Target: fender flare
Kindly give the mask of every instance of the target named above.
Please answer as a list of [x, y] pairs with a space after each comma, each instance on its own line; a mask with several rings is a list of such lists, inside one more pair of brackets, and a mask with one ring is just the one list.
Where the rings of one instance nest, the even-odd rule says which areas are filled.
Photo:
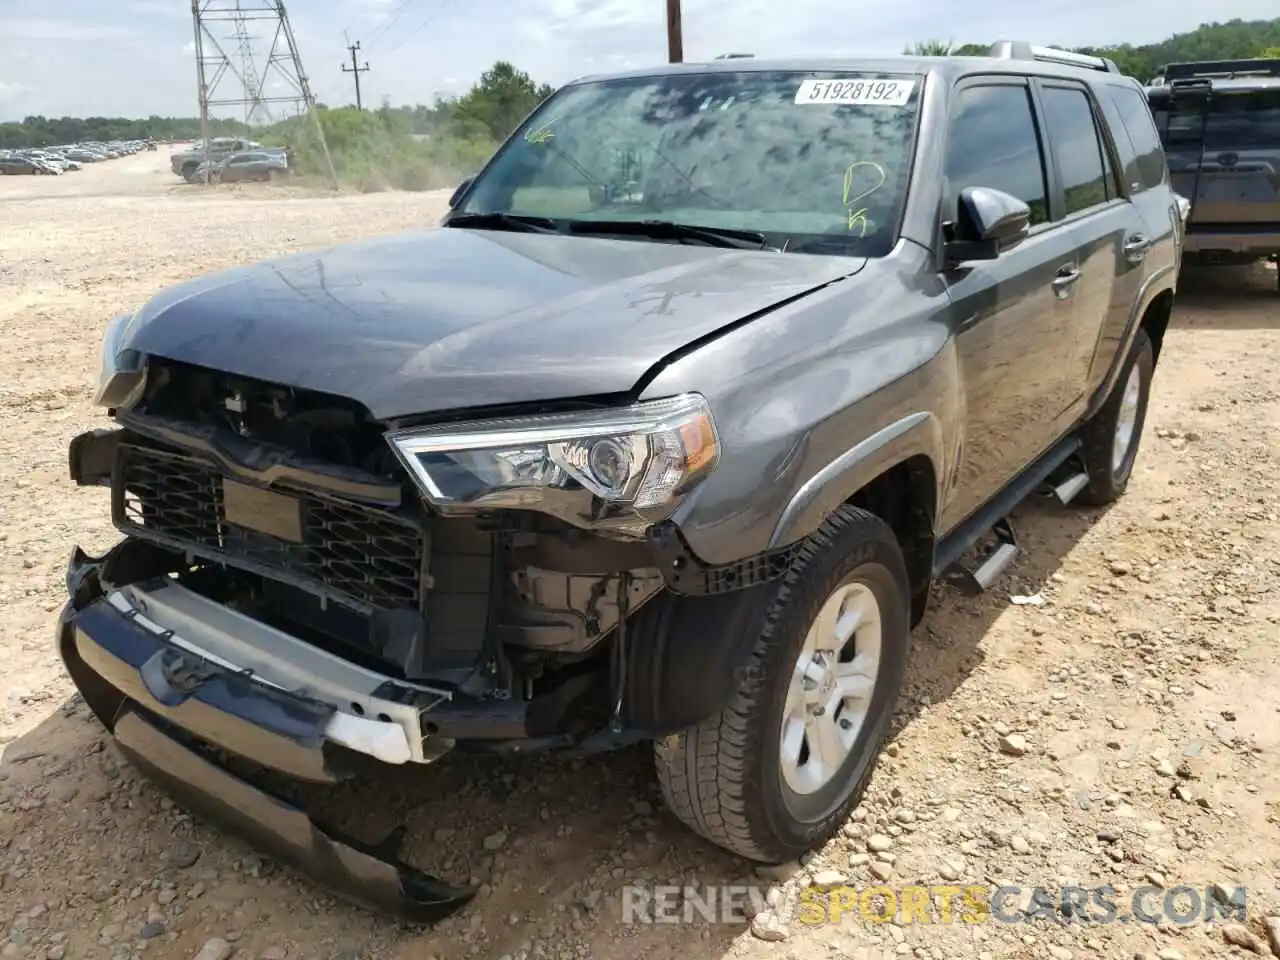
[[[939, 419], [929, 411], [915, 411], [879, 429], [828, 463], [811, 476], [795, 491], [775, 524], [769, 543], [769, 550], [782, 548], [812, 534], [836, 508], [850, 499], [856, 492], [887, 471], [913, 457], [923, 455], [929, 459], [940, 482], [943, 477], [944, 434]], [[937, 517], [938, 498], [935, 492], [935, 503], [930, 505], [931, 515]]]
[[1144, 317], [1157, 298], [1165, 292], [1174, 293], [1176, 286], [1176, 266], [1171, 264], [1156, 271], [1145, 281], [1128, 318], [1120, 346], [1111, 361], [1106, 374], [1091, 398], [1083, 420], [1092, 417], [1105, 403], [1118, 378], [1124, 362], [1131, 350]]

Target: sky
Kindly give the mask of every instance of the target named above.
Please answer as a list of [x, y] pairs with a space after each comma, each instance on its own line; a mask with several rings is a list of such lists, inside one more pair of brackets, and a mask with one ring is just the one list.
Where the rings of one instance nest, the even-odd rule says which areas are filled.
[[[287, 4], [301, 56], [317, 99], [332, 106], [354, 102], [352, 76], [341, 71], [348, 41], [361, 41], [360, 63], [372, 68], [361, 76], [365, 105], [431, 103], [437, 95], [463, 93], [494, 60], [509, 60], [538, 80], [558, 84], [578, 76], [665, 62], [665, 0], [292, 0]], [[724, 52], [750, 52], [762, 57], [816, 54], [897, 54], [908, 43], [933, 37], [958, 43], [1008, 39], [1073, 46], [1124, 42], [1145, 43], [1194, 28], [1204, 20], [1255, 19], [1276, 16], [1276, 0], [988, 0], [867, 0], [839, 4], [829, 0], [683, 0], [685, 60], [708, 59]], [[193, 116], [198, 114], [192, 19], [189, 0], [0, 0], [0, 122], [30, 116]], [[250, 24], [251, 45], [260, 64], [272, 40], [264, 22]], [[239, 65], [232, 23], [212, 23], [209, 30]], [[240, 98], [240, 83], [229, 72], [215, 87], [214, 97]], [[224, 10], [238, 0], [199, 0]], [[266, 0], [240, 0], [243, 7], [262, 8]], [[283, 94], [285, 80], [276, 77], [271, 85]]]

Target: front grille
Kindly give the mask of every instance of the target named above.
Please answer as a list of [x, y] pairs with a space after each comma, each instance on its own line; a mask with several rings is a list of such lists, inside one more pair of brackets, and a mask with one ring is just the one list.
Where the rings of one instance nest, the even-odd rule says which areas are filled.
[[410, 518], [377, 508], [305, 493], [293, 497], [301, 503], [300, 544], [226, 522], [221, 473], [208, 462], [185, 455], [129, 444], [120, 444], [113, 487], [113, 521], [123, 532], [293, 585], [364, 612], [400, 608], [422, 609], [428, 550], [425, 530]]

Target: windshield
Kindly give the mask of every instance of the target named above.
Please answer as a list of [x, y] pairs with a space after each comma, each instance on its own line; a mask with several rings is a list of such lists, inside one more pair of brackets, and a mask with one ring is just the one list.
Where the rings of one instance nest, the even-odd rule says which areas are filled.
[[921, 81], [917, 76], [888, 77], [857, 74], [740, 71], [642, 77], [577, 84], [565, 88], [531, 116], [481, 174], [455, 213], [499, 213], [551, 219], [561, 224], [593, 220], [668, 221], [686, 225], [761, 233], [769, 246], [790, 251], [873, 256], [885, 255], [895, 242], [913, 151]]

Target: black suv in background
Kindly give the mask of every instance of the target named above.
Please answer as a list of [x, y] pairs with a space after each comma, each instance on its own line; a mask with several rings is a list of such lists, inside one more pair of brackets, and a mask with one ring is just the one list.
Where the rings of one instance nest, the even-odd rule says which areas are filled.
[[1280, 257], [1280, 58], [1169, 64], [1147, 92], [1167, 156], [1175, 190], [1191, 202], [1185, 248], [1189, 262], [1216, 264], [1243, 264]]
[[75, 481], [110, 486], [113, 520], [125, 538], [101, 558], [74, 552], [57, 640], [71, 678], [129, 758], [198, 807], [356, 897], [423, 919], [469, 898], [397, 860], [392, 845], [360, 846], [275, 797], [251, 764], [324, 785], [368, 771], [368, 761], [424, 766], [452, 749], [593, 751], [650, 741], [668, 807], [695, 832], [749, 859], [787, 860], [831, 837], [857, 802], [888, 731], [916, 626], [939, 579], [978, 591], [993, 585], [1019, 551], [1008, 514], [1037, 490], [1069, 503], [1106, 504], [1123, 494], [1135, 466], [1153, 375], [1175, 298], [1181, 219], [1143, 87], [1098, 58], [1002, 42], [985, 58], [714, 60], [574, 81], [542, 104], [453, 199], [441, 227], [255, 264], [169, 289], [107, 329], [97, 396], [117, 427], [76, 437], [69, 453]]

